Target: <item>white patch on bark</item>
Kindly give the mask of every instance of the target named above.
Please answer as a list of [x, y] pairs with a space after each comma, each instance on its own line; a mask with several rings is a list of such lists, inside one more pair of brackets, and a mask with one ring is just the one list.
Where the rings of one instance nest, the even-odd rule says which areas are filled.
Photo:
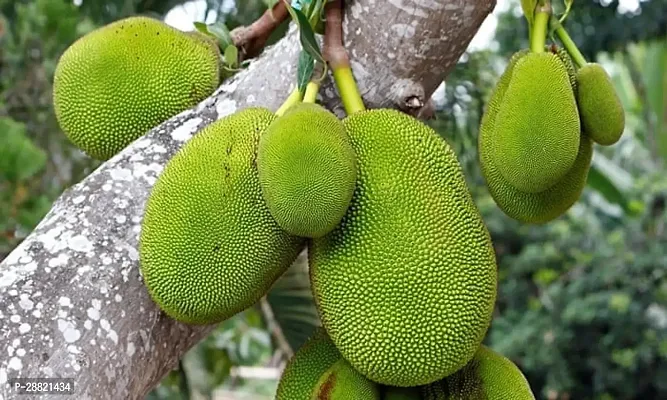
[[202, 120], [201, 118], [193, 118], [187, 120], [180, 126], [175, 129], [171, 132], [171, 136], [173, 140], [177, 141], [184, 142], [191, 138], [192, 134], [195, 132]]

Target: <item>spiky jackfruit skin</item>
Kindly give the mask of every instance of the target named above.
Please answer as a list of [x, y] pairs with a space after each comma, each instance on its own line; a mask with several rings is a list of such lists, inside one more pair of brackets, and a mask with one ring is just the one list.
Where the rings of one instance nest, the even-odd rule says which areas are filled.
[[565, 175], [573, 165], [579, 147], [580, 125], [576, 101], [565, 66], [557, 55], [549, 52], [543, 53], [529, 53], [517, 60], [498, 113], [496, 125], [496, 133], [493, 138], [491, 152], [496, 166], [505, 179], [518, 189], [525, 192], [534, 193], [540, 192], [552, 186]]
[[536, 400], [524, 375], [515, 364], [500, 354], [485, 346], [481, 346], [471, 361], [462, 369], [440, 381], [421, 387], [423, 400]]
[[276, 394], [276, 400], [345, 400], [349, 399], [368, 400], [380, 400], [377, 386], [362, 376], [345, 361], [323, 328], [318, 328], [312, 335], [287, 363], [279, 382]]
[[272, 284], [290, 265], [304, 245], [304, 239], [287, 234], [274, 221], [262, 198], [256, 169], [254, 165], [259, 136], [275, 118], [273, 113], [264, 108], [248, 108], [210, 124], [183, 146], [167, 164], [158, 179], [147, 201], [140, 238], [140, 266], [142, 275], [151, 297], [167, 315], [182, 322], [194, 324], [207, 324], [222, 321], [250, 306], [266, 293]]
[[497, 134], [495, 128], [500, 108], [502, 104], [516, 63], [526, 53], [517, 53], [511, 59], [505, 71], [501, 76], [488, 102], [486, 111], [482, 119], [479, 132], [478, 145], [481, 169], [491, 196], [502, 211], [510, 217], [522, 222], [539, 224], [548, 222], [560, 216], [574, 204], [581, 194], [586, 183], [592, 155], [592, 142], [584, 135], [580, 135], [580, 147], [574, 164], [562, 179], [545, 191], [538, 193], [527, 193], [519, 190], [506, 180], [496, 166], [490, 151], [493, 136]]
[[578, 88], [577, 87], [576, 69], [569, 54], [565, 48], [555, 45], [550, 46], [546, 46], [549, 48], [547, 50], [557, 55], [563, 64], [566, 69], [568, 76], [570, 84], [575, 95], [576, 96]]
[[607, 146], [616, 143], [622, 135], [625, 125], [625, 113], [621, 102], [610, 78], [605, 69], [597, 63], [589, 63], [577, 70], [577, 80], [579, 88], [577, 100], [584, 132], [596, 143]]
[[144, 17], [130, 17], [109, 24], [85, 35], [72, 44], [59, 59], [54, 76], [53, 102], [57, 119], [61, 128], [72, 143], [92, 157], [102, 160], [110, 158], [153, 127], [178, 113], [195, 105], [212, 93], [219, 83], [220, 66], [220, 55], [217, 46], [185, 34], [160, 21]]
[[354, 190], [356, 178], [356, 157], [341, 121], [331, 112], [317, 104], [302, 103], [290, 108], [285, 114], [274, 121], [260, 139], [257, 162], [262, 193], [272, 214], [280, 226], [291, 234], [313, 238], [322, 236], [331, 231], [340, 221], [348, 208]]
[[416, 119], [394, 110], [378, 109], [352, 114], [343, 120], [357, 155], [358, 176], [356, 189], [349, 209], [339, 226], [323, 238], [313, 240], [309, 253], [311, 284], [322, 323], [345, 359], [356, 369], [371, 380], [390, 386], [415, 386], [435, 381], [460, 368], [474, 355], [488, 327], [495, 299], [497, 278], [495, 258], [490, 236], [472, 200], [455, 153], [437, 133]]
[[366, 378], [357, 371], [345, 360], [341, 358], [336, 362], [320, 378], [312, 395], [311, 400], [347, 400], [351, 399], [360, 400], [380, 400], [379, 386]]
[[422, 400], [421, 392], [419, 387], [388, 387], [383, 387], [383, 391], [382, 400]]

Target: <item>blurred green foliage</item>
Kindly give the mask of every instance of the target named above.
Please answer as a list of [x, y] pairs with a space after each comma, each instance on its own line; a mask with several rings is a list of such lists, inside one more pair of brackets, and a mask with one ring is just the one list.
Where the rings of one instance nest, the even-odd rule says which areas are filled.
[[[576, 1], [565, 25], [588, 59], [600, 61], [608, 69], [626, 109], [626, 131], [620, 143], [606, 149], [597, 145], [589, 185], [579, 202], [564, 216], [544, 226], [521, 225], [505, 216], [492, 202], [480, 173], [477, 158], [477, 131], [485, 103], [510, 54], [527, 45], [524, 18], [515, 12], [518, 0], [508, 12], [500, 15], [495, 48], [465, 54], [447, 80], [443, 91], [436, 95], [437, 119], [430, 122], [456, 150], [475, 200], [491, 232], [498, 257], [500, 283], [497, 309], [486, 342], [515, 361], [522, 368], [540, 400], [611, 400], [667, 398], [667, 174], [667, 11], [662, 0], [641, 1], [641, 13], [618, 13], [619, 1]], [[58, 57], [76, 38], [106, 23], [133, 14], [148, 14], [160, 18], [184, 0], [82, 0], [76, 3], [68, 0], [0, 0], [0, 260], [11, 251], [48, 211], [51, 204], [63, 190], [85, 177], [98, 165], [69, 144], [56, 123], [51, 104], [51, 84]], [[176, 368], [147, 397], [151, 399], [219, 398], [222, 393], [237, 399], [271, 399], [278, 381], [267, 372], [278, 370], [288, 353], [299, 347], [319, 323], [309, 290], [306, 261], [303, 257], [276, 284], [264, 301], [219, 325], [212, 334], [188, 352]], [[222, 0], [205, 0], [202, 18], [215, 15], [231, 29], [255, 20], [273, 0], [236, 1], [234, 7]], [[269, 39], [271, 44], [285, 32], [285, 25]]]

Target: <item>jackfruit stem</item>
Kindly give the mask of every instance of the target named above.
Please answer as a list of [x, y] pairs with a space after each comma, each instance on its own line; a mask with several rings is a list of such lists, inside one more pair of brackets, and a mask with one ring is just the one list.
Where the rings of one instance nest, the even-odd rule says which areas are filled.
[[577, 66], [579, 68], [583, 67], [587, 62], [587, 61], [567, 32], [562, 24], [553, 16], [551, 20], [552, 27], [555, 27], [555, 32], [570, 56]]
[[530, 50], [534, 53], [541, 53], [545, 51], [546, 37], [548, 25], [551, 14], [551, 8], [550, 7], [545, 7], [539, 8], [535, 15], [533, 28], [530, 36], [531, 40]]
[[275, 113], [277, 116], [281, 116], [292, 106], [301, 102], [302, 100], [302, 96], [301, 92], [297, 86], [288, 97]]
[[318, 60], [316, 61], [313, 69], [312, 76], [310, 81], [306, 86], [304, 95], [303, 100], [304, 103], [315, 103], [317, 95], [321, 86], [322, 81], [326, 76], [326, 65]]
[[324, 41], [324, 57], [330, 66], [333, 72], [333, 76], [344, 106], [346, 113], [349, 115], [366, 109], [351, 70], [348, 53], [344, 47], [342, 37], [342, 0], [334, 0], [328, 2], [325, 7], [326, 19]]
[[350, 67], [341, 67], [333, 70], [334, 80], [340, 94], [345, 110], [348, 115], [365, 110], [365, 106], [359, 92]]
[[307, 84], [303, 100], [304, 103], [315, 103], [317, 95], [319, 91], [320, 85], [317, 81], [311, 81]]

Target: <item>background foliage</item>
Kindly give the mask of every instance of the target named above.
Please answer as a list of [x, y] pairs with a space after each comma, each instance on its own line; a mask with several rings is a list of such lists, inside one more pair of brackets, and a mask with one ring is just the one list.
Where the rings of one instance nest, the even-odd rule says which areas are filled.
[[[499, 13], [495, 40], [488, 49], [466, 53], [435, 98], [438, 108], [436, 120], [430, 122], [455, 148], [476, 201], [493, 236], [499, 263], [500, 291], [494, 320], [486, 340], [492, 347], [510, 357], [523, 369], [539, 399], [667, 399], [667, 218], [666, 214], [667, 176], [667, 7], [663, 0], [641, 1], [637, 10], [625, 11], [620, 1], [576, 1], [566, 26], [588, 59], [602, 62], [611, 74], [625, 106], [627, 126], [623, 139], [611, 148], [596, 147], [589, 184], [580, 201], [564, 216], [544, 226], [524, 226], [506, 217], [491, 200], [479, 171], [476, 150], [477, 130], [485, 102], [509, 55], [527, 44], [525, 24], [518, 11], [518, 1], [510, 2], [510, 9]], [[183, 5], [181, 0], [117, 0], [100, 2], [92, 0], [0, 0], [0, 259], [7, 255], [38, 223], [61, 192], [90, 173], [98, 165], [69, 144], [57, 126], [51, 104], [51, 84], [58, 57], [76, 38], [103, 24], [128, 15], [141, 14], [164, 17], [169, 10]], [[278, 283], [263, 302], [225, 322], [184, 357], [180, 365], [148, 397], [154, 399], [214, 398], [219, 399], [272, 398], [280, 367], [292, 350], [298, 348], [317, 323], [302, 258]], [[266, 1], [199, 0], [202, 15], [225, 22], [230, 29], [251, 22], [265, 10]], [[270, 41], [279, 38], [282, 28]]]

